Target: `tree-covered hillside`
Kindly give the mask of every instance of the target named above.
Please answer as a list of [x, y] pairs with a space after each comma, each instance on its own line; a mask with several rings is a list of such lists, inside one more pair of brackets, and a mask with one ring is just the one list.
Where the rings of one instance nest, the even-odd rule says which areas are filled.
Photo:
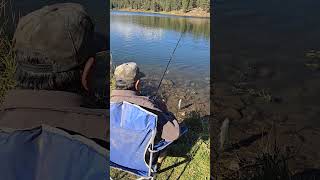
[[177, 11], [182, 10], [185, 12], [187, 12], [195, 8], [200, 8], [205, 11], [209, 12], [210, 10], [210, 4], [209, 0], [111, 0], [111, 8], [114, 9], [120, 9], [127, 8], [143, 10], [149, 10], [157, 12], [162, 11], [168, 11], [166, 12], [173, 11]]

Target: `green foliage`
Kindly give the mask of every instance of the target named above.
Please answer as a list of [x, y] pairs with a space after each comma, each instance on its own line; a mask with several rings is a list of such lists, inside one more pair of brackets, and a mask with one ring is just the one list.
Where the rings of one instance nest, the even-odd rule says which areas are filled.
[[262, 154], [258, 156], [256, 161], [260, 163], [259, 166], [256, 167], [254, 177], [250, 180], [267, 180], [271, 179], [278, 180], [290, 180], [290, 176], [291, 176], [288, 166], [288, 161], [286, 157], [277, 149], [275, 152], [271, 153], [262, 153]]
[[166, 12], [177, 10], [183, 10], [185, 13], [193, 8], [200, 8], [203, 10], [209, 11], [210, 7], [210, 5], [209, 0], [112, 0], [111, 3], [111, 9], [115, 8], [116, 9], [128, 8], [135, 9], [149, 10], [157, 12], [162, 11], [168, 11]]
[[190, 8], [190, 3], [191, 5], [190, 0], [182, 0], [182, 8], [184, 12], [187, 12]]
[[320, 51], [318, 50], [309, 50], [311, 51], [307, 52], [305, 56], [308, 58], [306, 64], [305, 62], [305, 66], [311, 69], [312, 70], [320, 70]]
[[15, 56], [12, 50], [12, 44], [10, 40], [9, 39], [7, 34], [9, 34], [8, 30], [11, 24], [11, 23], [5, 12], [5, 9], [8, 2], [4, 0], [3, 0], [1, 1], [0, 2], [0, 104], [1, 104], [6, 93], [9, 89], [13, 88], [16, 84], [14, 77], [16, 65], [15, 64]]
[[15, 56], [13, 52], [12, 51], [12, 46], [10, 41], [2, 34], [0, 34], [0, 105], [4, 99], [3, 99], [7, 91], [12, 88], [15, 87], [16, 83], [14, 76], [16, 67], [15, 62]]

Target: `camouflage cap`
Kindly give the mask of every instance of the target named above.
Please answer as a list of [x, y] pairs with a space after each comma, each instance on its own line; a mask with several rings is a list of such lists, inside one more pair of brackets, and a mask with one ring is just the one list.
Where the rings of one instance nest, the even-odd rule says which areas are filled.
[[130, 85], [134, 83], [136, 81], [141, 78], [141, 74], [137, 65], [135, 62], [130, 62], [122, 64], [118, 66], [117, 66], [114, 72], [114, 74], [117, 85]]
[[14, 42], [14, 49], [16, 57], [17, 66], [27, 72], [35, 74], [48, 74], [65, 72], [79, 68], [86, 62], [89, 57], [94, 55], [92, 48], [94, 29], [94, 25], [91, 18], [82, 5], [74, 3], [59, 3], [43, 7], [28, 14], [19, 19], [19, 22], [13, 37]]

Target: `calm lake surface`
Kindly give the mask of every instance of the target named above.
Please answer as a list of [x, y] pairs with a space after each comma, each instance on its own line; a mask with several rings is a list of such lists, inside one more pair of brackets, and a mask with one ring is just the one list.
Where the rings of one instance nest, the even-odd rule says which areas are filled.
[[214, 52], [215, 56], [215, 73], [220, 82], [233, 81], [240, 75], [235, 73], [237, 69], [243, 72], [249, 63], [253, 65], [256, 71], [260, 71], [261, 75], [254, 78], [252, 82], [259, 88], [268, 89], [273, 95], [282, 97], [284, 103], [278, 106], [286, 107], [284, 104], [296, 107], [290, 110], [295, 112], [300, 111], [305, 112], [310, 110], [315, 110], [319, 114], [320, 97], [318, 92], [320, 92], [320, 75], [319, 71], [306, 66], [312, 60], [305, 55], [311, 50], [320, 50], [320, 24], [318, 20], [320, 13], [319, 9], [320, 5], [319, 1], [311, 0], [301, 1], [297, 0], [287, 1], [278, 1], [274, 0], [263, 2], [251, 0], [239, 1], [234, 0], [228, 1], [216, 0], [216, 12], [215, 27], [213, 31], [216, 35]]
[[181, 34], [185, 30], [184, 34], [175, 53], [165, 78], [171, 80], [176, 84], [188, 86], [191, 83], [200, 86], [208, 86], [210, 71], [210, 49], [209, 45], [210, 33], [210, 20], [203, 18], [189, 18], [155, 14], [145, 13], [139, 13], [112, 11], [110, 22], [110, 36], [111, 50], [113, 58], [113, 64], [118, 65], [125, 62], [132, 61], [136, 62], [139, 66], [141, 71], [146, 75], [146, 78], [160, 78], [166, 66]]
[[[319, 21], [320, 13], [320, 1], [312, 0], [281, 0], [260, 1], [252, 0], [215, 0], [214, 34], [215, 34], [213, 54], [214, 54], [214, 73], [217, 90], [214, 99], [225, 97], [220, 102], [229, 107], [236, 107], [236, 109], [247, 109], [242, 112], [243, 118], [235, 118], [232, 125], [234, 129], [229, 132], [234, 132], [242, 130], [249, 132], [251, 127], [256, 134], [266, 127], [271, 126], [272, 122], [276, 122], [277, 132], [282, 146], [293, 145], [301, 149], [300, 154], [289, 166], [291, 172], [307, 168], [318, 168], [320, 164], [320, 146], [319, 135], [306, 130], [303, 134], [306, 141], [294, 140], [294, 135], [287, 136], [287, 132], [310, 127], [320, 129], [319, 117], [320, 113], [320, 59], [306, 56], [311, 50], [320, 51], [320, 25]], [[262, 92], [261, 90], [278, 99], [272, 102], [261, 101], [252, 96], [251, 92]], [[248, 89], [254, 91], [237, 95], [233, 90]], [[235, 142], [252, 136], [243, 132]], [[319, 68], [312, 68], [306, 64], [313, 64]], [[243, 104], [239, 103], [237, 99], [243, 100]], [[221, 105], [221, 111], [226, 109]], [[244, 151], [248, 150], [250, 145]]]

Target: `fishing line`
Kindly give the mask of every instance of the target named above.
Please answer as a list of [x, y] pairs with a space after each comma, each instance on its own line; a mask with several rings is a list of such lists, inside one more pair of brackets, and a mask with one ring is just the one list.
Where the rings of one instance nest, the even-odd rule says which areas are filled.
[[155, 94], [154, 97], [157, 95], [161, 85], [164, 77], [168, 69], [169, 65], [171, 62], [173, 58], [175, 52], [180, 42], [185, 31], [186, 30], [182, 31], [179, 39], [174, 49], [168, 62], [165, 70], [161, 78], [159, 83]]

